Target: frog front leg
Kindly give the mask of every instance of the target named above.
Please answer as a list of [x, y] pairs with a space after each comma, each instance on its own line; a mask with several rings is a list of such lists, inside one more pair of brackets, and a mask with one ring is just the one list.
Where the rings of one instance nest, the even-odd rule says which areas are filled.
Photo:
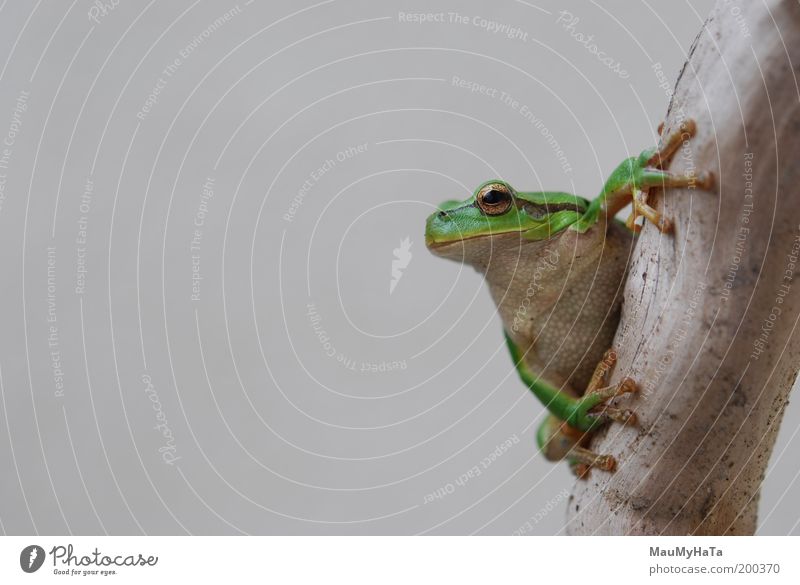
[[562, 391], [533, 373], [524, 361], [524, 356], [507, 333], [506, 339], [513, 362], [522, 380], [551, 413], [537, 433], [537, 441], [540, 448], [549, 460], [567, 459], [581, 477], [590, 466], [611, 471], [617, 465], [612, 456], [595, 454], [583, 446], [593, 431], [610, 420], [628, 424], [635, 422], [635, 414], [629, 410], [617, 408], [607, 405], [608, 401], [617, 396], [639, 390], [631, 378], [625, 378], [613, 386], [604, 386], [608, 373], [616, 362], [616, 355], [612, 350], [608, 350], [596, 369], [583, 396], [576, 398]]
[[672, 222], [650, 206], [648, 200], [651, 189], [673, 187], [679, 188], [696, 187], [707, 190], [713, 188], [714, 178], [712, 172], [704, 171], [696, 175], [680, 175], [663, 170], [683, 143], [691, 138], [696, 132], [696, 123], [690, 118], [683, 123], [678, 131], [674, 131], [663, 137], [661, 147], [647, 149], [638, 156], [629, 158], [622, 162], [611, 174], [598, 197], [592, 201], [584, 215], [572, 228], [583, 233], [594, 225], [602, 215], [612, 217], [631, 202], [634, 209], [625, 224], [634, 231], [639, 231], [640, 227], [634, 223], [638, 216], [642, 216], [664, 233], [670, 232], [673, 227]]

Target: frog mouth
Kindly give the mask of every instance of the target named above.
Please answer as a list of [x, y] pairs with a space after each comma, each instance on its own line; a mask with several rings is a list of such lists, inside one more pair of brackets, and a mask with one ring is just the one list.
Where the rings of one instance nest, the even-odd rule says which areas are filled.
[[522, 230], [511, 230], [507, 231], [498, 231], [490, 233], [478, 234], [474, 236], [452, 239], [437, 240], [433, 237], [426, 234], [425, 239], [425, 243], [427, 248], [432, 251], [442, 251], [452, 247], [463, 246], [475, 240], [514, 235], [522, 233]]
[[452, 240], [447, 240], [443, 241], [441, 240], [437, 241], [427, 236], [426, 235], [425, 242], [427, 248], [432, 251], [436, 251], [444, 249], [464, 242], [469, 239], [475, 239], [473, 238], [468, 238]]

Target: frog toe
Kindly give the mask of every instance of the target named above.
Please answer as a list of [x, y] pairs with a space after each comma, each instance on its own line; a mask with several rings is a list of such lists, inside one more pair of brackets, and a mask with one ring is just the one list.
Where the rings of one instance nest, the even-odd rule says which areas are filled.
[[591, 421], [590, 428], [596, 427], [609, 421], [619, 422], [623, 424], [632, 425], [637, 422], [636, 414], [632, 410], [619, 408], [608, 404], [612, 399], [624, 395], [638, 392], [639, 388], [633, 378], [625, 377], [617, 383], [609, 387], [598, 389], [584, 396], [580, 403], [578, 419]]
[[591, 469], [595, 468], [604, 471], [611, 472], [615, 471], [617, 464], [616, 460], [613, 456], [605, 454], [597, 454], [588, 449], [581, 447], [576, 447], [569, 453], [569, 462], [573, 472], [580, 479], [587, 479]]

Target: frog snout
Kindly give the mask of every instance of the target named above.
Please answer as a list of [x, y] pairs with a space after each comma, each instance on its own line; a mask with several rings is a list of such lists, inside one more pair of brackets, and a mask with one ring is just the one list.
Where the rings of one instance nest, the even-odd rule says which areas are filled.
[[446, 227], [452, 219], [450, 215], [445, 211], [441, 210], [434, 213], [429, 216], [426, 223], [425, 238], [426, 245], [429, 246], [436, 243], [437, 239], [437, 236], [441, 236]]

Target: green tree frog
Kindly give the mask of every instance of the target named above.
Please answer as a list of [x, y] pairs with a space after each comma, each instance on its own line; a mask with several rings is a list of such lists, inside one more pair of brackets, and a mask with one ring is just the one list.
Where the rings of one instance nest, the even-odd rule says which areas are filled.
[[[692, 120], [685, 120], [679, 130], [662, 135], [660, 144], [622, 162], [611, 174], [597, 198], [591, 201], [565, 192], [521, 192], [502, 180], [490, 180], [480, 185], [468, 200], [444, 202], [426, 221], [425, 244], [435, 255], [470, 264], [483, 274], [504, 325], [506, 342], [520, 378], [550, 412], [537, 431], [537, 443], [548, 460], [566, 459], [580, 478], [592, 467], [613, 472], [617, 463], [611, 455], [596, 454], [587, 448], [592, 433], [609, 421], [635, 425], [635, 412], [609, 404], [615, 397], [637, 391], [637, 385], [630, 377], [608, 387], [607, 377], [617, 358], [611, 346], [619, 322], [621, 298], [635, 233], [642, 228], [635, 220], [639, 215], [665, 233], [672, 231], [672, 224], [648, 203], [650, 189], [672, 187], [712, 189], [715, 177], [709, 172], [683, 176], [664, 170], [676, 150], [693, 136], [696, 126]], [[631, 202], [633, 210], [626, 223], [615, 219], [615, 215]]]

